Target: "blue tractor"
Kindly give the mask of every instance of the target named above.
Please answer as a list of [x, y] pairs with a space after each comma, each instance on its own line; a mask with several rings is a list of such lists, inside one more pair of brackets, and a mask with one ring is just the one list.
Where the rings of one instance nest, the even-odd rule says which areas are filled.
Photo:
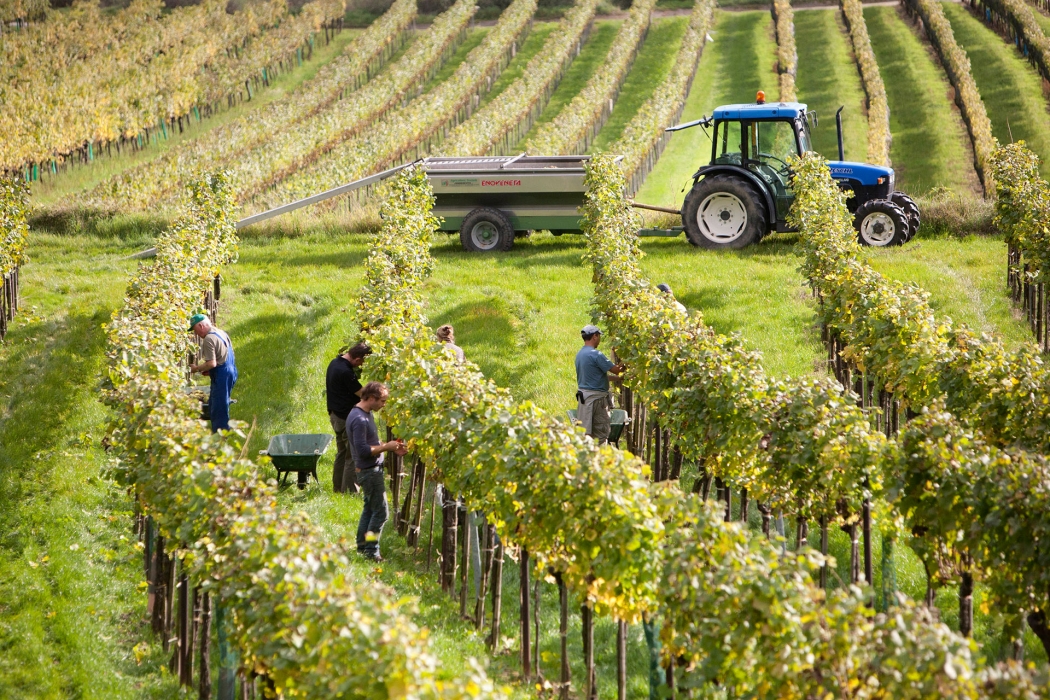
[[[672, 127], [667, 131], [675, 131], [696, 126], [711, 130], [712, 148], [711, 161], [693, 174], [693, 187], [685, 197], [681, 211], [686, 236], [693, 245], [709, 249], [739, 249], [757, 242], [770, 232], [790, 231], [786, 218], [794, 197], [790, 187], [790, 158], [812, 150], [809, 128], [816, 126], [816, 112], [808, 112], [805, 104], [792, 102], [766, 103], [760, 91], [756, 103], [720, 106], [710, 117]], [[918, 231], [920, 216], [918, 207], [909, 196], [894, 189], [894, 172], [892, 168], [844, 161], [840, 107], [836, 117], [838, 128], [839, 160], [830, 162], [831, 175], [849, 195], [847, 202], [861, 243], [872, 246], [902, 245]]]

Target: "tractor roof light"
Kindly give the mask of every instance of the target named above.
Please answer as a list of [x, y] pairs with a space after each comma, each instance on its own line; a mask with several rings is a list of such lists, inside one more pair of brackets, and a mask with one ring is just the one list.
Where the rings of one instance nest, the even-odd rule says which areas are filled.
[[756, 104], [765, 104], [765, 94], [763, 90], [758, 90], [756, 96]]

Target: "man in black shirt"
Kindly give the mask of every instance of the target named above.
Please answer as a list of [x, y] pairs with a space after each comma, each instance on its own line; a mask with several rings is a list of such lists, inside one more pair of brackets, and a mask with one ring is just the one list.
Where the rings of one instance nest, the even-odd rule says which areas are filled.
[[358, 402], [362, 387], [357, 374], [357, 370], [372, 351], [368, 345], [362, 342], [353, 346], [332, 360], [328, 367], [326, 377], [326, 388], [327, 408], [337, 444], [337, 451], [333, 468], [333, 489], [335, 493], [349, 492], [356, 494], [359, 490], [352, 460], [347, 459], [348, 446], [346, 428], [346, 419], [352, 409]]

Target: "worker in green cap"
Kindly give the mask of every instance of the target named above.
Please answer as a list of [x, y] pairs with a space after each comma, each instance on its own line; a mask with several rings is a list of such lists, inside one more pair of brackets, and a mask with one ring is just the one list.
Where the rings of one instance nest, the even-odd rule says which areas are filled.
[[203, 340], [199, 363], [191, 366], [191, 372], [199, 372], [210, 376], [211, 384], [209, 403], [211, 424], [213, 432], [222, 429], [229, 429], [229, 408], [231, 400], [231, 393], [238, 376], [232, 344], [227, 333], [213, 326], [209, 317], [203, 314], [196, 314], [190, 318], [190, 331]]

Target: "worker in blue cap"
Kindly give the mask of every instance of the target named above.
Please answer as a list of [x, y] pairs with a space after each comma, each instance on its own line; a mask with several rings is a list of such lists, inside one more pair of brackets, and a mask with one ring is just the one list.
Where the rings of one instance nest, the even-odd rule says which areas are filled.
[[227, 333], [213, 326], [208, 316], [203, 314], [196, 314], [190, 318], [190, 331], [202, 339], [200, 362], [190, 367], [191, 371], [209, 375], [211, 382], [209, 403], [212, 431], [229, 429], [229, 408], [231, 401], [231, 393], [238, 377], [234, 349]]

